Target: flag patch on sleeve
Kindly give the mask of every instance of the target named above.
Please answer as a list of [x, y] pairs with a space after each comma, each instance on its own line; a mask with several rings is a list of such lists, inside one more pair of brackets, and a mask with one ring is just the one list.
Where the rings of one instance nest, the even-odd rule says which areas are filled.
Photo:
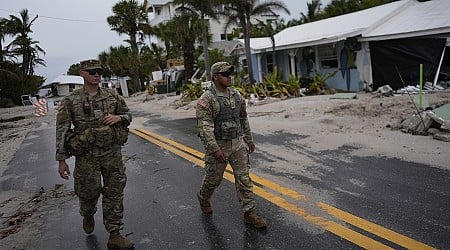
[[205, 108], [207, 107], [207, 103], [202, 99], [199, 99], [198, 101], [198, 105], [199, 105]]

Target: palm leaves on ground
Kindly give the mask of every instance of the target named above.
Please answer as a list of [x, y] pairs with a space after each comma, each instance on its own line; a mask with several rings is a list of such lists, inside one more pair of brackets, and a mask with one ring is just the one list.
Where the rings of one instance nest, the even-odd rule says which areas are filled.
[[[281, 98], [291, 98], [300, 96], [300, 90], [299, 77], [290, 75], [287, 82], [281, 81], [281, 71], [276, 70], [275, 72], [266, 75], [263, 82], [255, 85], [250, 85], [246, 83], [243, 83], [236, 77], [233, 87], [240, 92], [243, 97], [248, 99], [252, 93], [256, 98], [261, 99], [268, 97]], [[336, 75], [338, 71], [331, 72], [322, 74], [316, 71], [312, 83], [306, 92], [309, 95], [313, 95], [322, 94], [326, 87], [326, 81]], [[198, 99], [203, 92], [200, 84], [188, 84], [183, 91], [183, 97], [188, 97], [192, 100]]]
[[185, 85], [184, 89], [181, 90], [182, 94], [182, 98], [185, 99], [195, 100], [199, 98], [202, 95], [203, 91], [200, 83], [191, 83], [193, 84], [189, 84]]
[[287, 82], [281, 81], [281, 71], [276, 70], [275, 72], [267, 74], [264, 78], [263, 82], [252, 86], [248, 84], [243, 84], [239, 82], [235, 82], [234, 88], [238, 90], [245, 98], [249, 98], [250, 94], [254, 94], [256, 98], [261, 99], [266, 97], [285, 98], [294, 97], [299, 96], [300, 92], [299, 91], [299, 78], [295, 76], [290, 76]]
[[322, 74], [316, 71], [315, 70], [314, 75], [312, 81], [312, 82], [308, 88], [307, 89], [306, 94], [311, 95], [315, 95], [320, 94], [325, 90], [326, 86], [326, 81], [331, 78], [332, 78], [336, 75], [338, 71], [331, 72]]

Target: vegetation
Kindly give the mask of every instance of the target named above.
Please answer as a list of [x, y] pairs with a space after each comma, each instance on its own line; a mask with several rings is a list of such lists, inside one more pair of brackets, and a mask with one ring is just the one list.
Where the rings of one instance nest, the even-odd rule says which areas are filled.
[[192, 84], [188, 84], [183, 88], [182, 93], [183, 93], [182, 95], [183, 99], [191, 101], [191, 100], [195, 100], [199, 98], [203, 93], [203, 90], [200, 83], [190, 83]]
[[251, 19], [257, 17], [261, 15], [268, 14], [276, 15], [275, 11], [283, 11], [289, 14], [290, 13], [286, 6], [283, 2], [275, 0], [260, 2], [256, 0], [229, 0], [225, 2], [228, 4], [229, 8], [226, 8], [222, 14], [227, 18], [226, 30], [232, 23], [238, 26], [242, 29], [244, 36], [245, 50], [249, 82], [250, 85], [255, 85], [255, 80], [253, 74], [251, 51], [250, 46], [250, 42], [252, 27]]
[[[136, 0], [121, 0], [112, 7], [113, 15], [107, 18], [108, 23], [114, 32], [127, 35], [128, 46], [111, 47], [106, 51], [99, 53], [99, 59], [106, 69], [106, 76], [131, 76], [132, 80], [131, 93], [144, 90], [144, 82], [149, 80], [152, 71], [165, 69], [167, 59], [183, 59], [186, 71], [186, 75], [181, 88], [187, 91], [188, 98], [197, 98], [199, 86], [188, 81], [196, 68], [200, 67], [206, 71], [206, 80], [209, 79], [210, 64], [219, 61], [228, 61], [237, 68], [243, 69], [235, 73], [235, 85], [245, 95], [256, 93], [258, 97], [273, 96], [281, 98], [295, 96], [299, 93], [298, 78], [290, 76], [288, 82], [283, 83], [277, 69], [276, 60], [274, 60], [273, 71], [266, 75], [262, 83], [256, 85], [253, 76], [252, 60], [250, 54], [250, 37], [271, 37], [273, 53], [275, 46], [274, 34], [287, 27], [297, 25], [351, 12], [395, 1], [396, 0], [333, 0], [324, 8], [320, 0], [312, 0], [307, 3], [308, 11], [297, 20], [293, 19], [285, 24], [284, 20], [267, 22], [258, 21], [254, 23], [250, 22], [260, 15], [277, 15], [276, 11], [289, 12], [282, 0], [257, 1], [253, 0], [216, 0], [212, 1], [192, 0], [174, 0], [182, 6], [175, 11], [175, 18], [156, 27], [149, 26], [147, 14], [147, 0], [141, 4]], [[0, 103], [11, 103], [20, 104], [21, 94], [34, 94], [46, 79], [33, 73], [37, 65], [45, 66], [45, 61], [40, 57], [46, 53], [30, 36], [34, 23], [39, 16], [30, 17], [26, 8], [17, 16], [12, 15], [7, 18], [0, 18]], [[238, 57], [226, 58], [221, 51], [207, 49], [210, 38], [208, 20], [223, 15], [227, 21], [227, 27], [232, 24], [239, 27], [233, 31], [233, 36], [243, 38], [245, 42], [245, 52], [247, 67], [240, 67]], [[324, 87], [324, 82], [330, 75], [317, 75], [307, 92], [309, 94], [319, 93]], [[145, 37], [156, 36], [165, 43], [163, 48], [152, 43], [147, 44]], [[79, 64], [72, 64], [67, 73], [77, 75], [79, 71]], [[10, 41], [7, 45], [3, 44], [7, 37]]]
[[205, 17], [207, 16], [212, 19], [217, 20], [217, 14], [214, 8], [215, 5], [219, 4], [218, 0], [214, 1], [194, 0], [175, 0], [174, 3], [177, 4], [182, 4], [182, 8], [188, 11], [191, 15], [195, 16], [198, 12], [200, 16], [202, 39], [202, 43], [205, 67], [207, 80], [211, 80], [210, 75], [210, 60], [208, 48], [208, 31], [209, 25], [207, 25]]
[[[9, 106], [12, 104], [21, 104], [21, 95], [35, 94], [39, 88], [45, 80], [42, 76], [38, 76], [34, 75], [34, 70], [37, 65], [45, 66], [45, 61], [41, 59], [40, 54], [45, 54], [45, 51], [39, 46], [39, 42], [34, 40], [30, 36], [32, 30], [31, 28], [38, 16], [31, 19], [28, 14], [28, 10], [24, 9], [19, 12], [19, 16], [10, 15], [9, 18], [0, 18], [0, 107]], [[7, 37], [13, 39], [4, 48], [2, 43]]]
[[315, 70], [312, 80], [311, 84], [307, 87], [306, 94], [309, 95], [313, 95], [324, 94], [324, 92], [326, 88], [326, 81], [331, 78], [332, 78], [336, 75], [338, 71], [327, 73], [322, 74], [316, 71]]
[[264, 78], [263, 82], [257, 85], [253, 85], [243, 84], [239, 82], [235, 82], [235, 87], [245, 98], [249, 98], [252, 93], [256, 98], [260, 99], [268, 97], [283, 98], [289, 98], [296, 97], [300, 96], [299, 78], [295, 76], [290, 76], [288, 82], [281, 82], [281, 76], [280, 71], [276, 71], [267, 74]]
[[[322, 4], [321, 0], [312, 0], [307, 2], [307, 13], [300, 12], [300, 19], [293, 19], [287, 22], [285, 27], [289, 27], [320, 20], [340, 15], [346, 14], [381, 5], [386, 4], [392, 2], [399, 1], [397, 0], [333, 0], [326, 6], [322, 9]], [[426, 1], [428, 0], [421, 0]]]
[[112, 9], [114, 15], [107, 18], [108, 23], [113, 30], [120, 34], [125, 34], [129, 36], [129, 40], [125, 40], [130, 44], [131, 50], [132, 63], [130, 69], [134, 88], [137, 90], [144, 90], [143, 82], [140, 82], [140, 67], [141, 69], [138, 42], [142, 42], [144, 35], [144, 30], [149, 31], [150, 29], [147, 23], [147, 0], [142, 4], [137, 3], [135, 0], [123, 0], [114, 5]]

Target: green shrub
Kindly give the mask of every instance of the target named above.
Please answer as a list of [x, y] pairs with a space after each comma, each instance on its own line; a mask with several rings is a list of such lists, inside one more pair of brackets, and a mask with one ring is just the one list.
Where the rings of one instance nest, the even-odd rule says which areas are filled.
[[13, 101], [11, 99], [7, 98], [0, 98], [0, 108], [7, 108], [14, 107], [15, 105]]
[[199, 98], [203, 93], [202, 86], [201, 88], [201, 83], [189, 83], [191, 84], [186, 84], [183, 90], [182, 91], [182, 97], [184, 98], [188, 98], [191, 100], [195, 100]]
[[312, 78], [312, 82], [308, 88], [307, 89], [306, 94], [311, 95], [316, 95], [320, 94], [325, 90], [326, 86], [326, 81], [331, 78], [332, 78], [336, 75], [338, 71], [331, 72], [322, 74], [317, 71], [314, 72], [314, 77]]

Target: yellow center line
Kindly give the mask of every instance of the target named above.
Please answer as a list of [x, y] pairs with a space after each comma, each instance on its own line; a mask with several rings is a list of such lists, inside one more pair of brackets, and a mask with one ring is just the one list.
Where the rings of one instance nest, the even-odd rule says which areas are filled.
[[191, 162], [201, 167], [204, 167], [204, 161], [182, 151], [178, 149], [172, 147], [167, 144], [163, 143], [144, 133], [138, 130], [131, 130], [129, 131], [155, 144], [169, 151], [174, 153]]
[[337, 218], [364, 230], [372, 233], [406, 248], [409, 249], [434, 249], [434, 248], [393, 231], [361, 218], [346, 212], [324, 203], [318, 201], [317, 206], [326, 211]]
[[[284, 195], [288, 196], [296, 200], [303, 200], [308, 201], [307, 197], [296, 192], [292, 190], [270, 181], [250, 173], [250, 178], [255, 182], [259, 184], [269, 188]], [[159, 140], [166, 143], [176, 147], [177, 148], [201, 159], [204, 159], [204, 154], [196, 150], [174, 141], [168, 138], [164, 137], [145, 129], [135, 129], [134, 131], [140, 132], [141, 134], [145, 134], [151, 137], [157, 138]], [[230, 172], [232, 172], [232, 167], [228, 164], [226, 169]]]
[[[361, 234], [333, 221], [328, 220], [322, 217], [316, 216], [309, 214], [303, 209], [281, 197], [265, 190], [264, 188], [268, 188], [283, 195], [287, 196], [296, 200], [302, 200], [309, 201], [305, 195], [300, 194], [295, 191], [250, 173], [251, 179], [262, 187], [254, 185], [254, 193], [274, 204], [304, 218], [305, 219], [355, 244], [367, 249], [391, 249], [390, 247]], [[434, 249], [434, 248], [371, 222], [329, 205], [321, 202], [317, 202], [317, 206], [336, 218], [401, 246], [410, 249]], [[133, 129], [131, 132], [169, 151], [174, 153], [199, 166], [204, 168], [204, 154], [198, 151], [159, 135], [145, 129]], [[224, 178], [233, 183], [234, 183], [231, 166], [227, 165], [227, 170], [224, 174]]]

